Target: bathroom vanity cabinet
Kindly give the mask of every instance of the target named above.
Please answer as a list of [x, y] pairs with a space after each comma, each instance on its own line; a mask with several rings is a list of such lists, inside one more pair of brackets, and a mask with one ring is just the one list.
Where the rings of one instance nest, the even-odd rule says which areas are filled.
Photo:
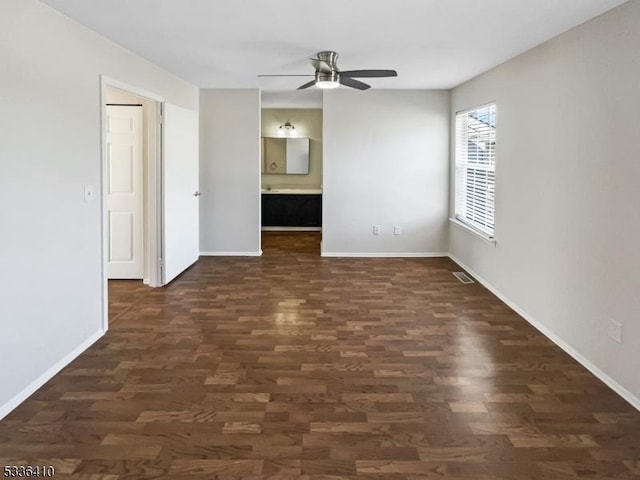
[[275, 190], [274, 192], [262, 192], [262, 226], [267, 227], [321, 227], [322, 223], [322, 195], [319, 193], [281, 193]]

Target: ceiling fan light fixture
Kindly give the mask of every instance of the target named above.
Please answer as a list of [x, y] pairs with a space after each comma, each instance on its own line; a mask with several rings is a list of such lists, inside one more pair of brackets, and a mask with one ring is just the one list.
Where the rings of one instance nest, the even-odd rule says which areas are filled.
[[339, 83], [335, 81], [317, 81], [316, 84], [317, 87], [323, 89], [334, 89], [339, 87]]
[[315, 85], [319, 88], [324, 89], [331, 89], [336, 88], [340, 85], [339, 80], [339, 74], [335, 71], [325, 73], [321, 72], [316, 72], [316, 81]]
[[[395, 77], [399, 76], [395, 70], [387, 69], [371, 69], [349, 70], [341, 71], [337, 66], [337, 62], [338, 54], [333, 51], [321, 51], [316, 54], [316, 58], [310, 58], [311, 63], [315, 69], [315, 74], [314, 79], [307, 82], [297, 88], [297, 90], [304, 90], [314, 86], [321, 89], [334, 89], [343, 86], [360, 90], [366, 90], [372, 87], [356, 78], [374, 78]], [[306, 76], [304, 75], [292, 74], [294, 75], [258, 75], [259, 77], [282, 76]]]

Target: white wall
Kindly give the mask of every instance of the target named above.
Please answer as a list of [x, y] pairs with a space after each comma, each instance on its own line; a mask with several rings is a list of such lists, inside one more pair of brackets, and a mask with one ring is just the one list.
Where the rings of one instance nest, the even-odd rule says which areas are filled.
[[83, 200], [84, 184], [93, 184], [99, 193], [101, 183], [100, 138], [100, 73], [164, 96], [167, 101], [198, 109], [198, 90], [190, 85], [85, 28], [36, 0], [3, 0], [0, 4], [0, 131], [0, 272], [0, 418], [101, 334], [102, 296], [101, 208], [99, 199], [88, 203]]
[[[637, 184], [640, 177], [640, 94], [640, 1], [631, 1], [453, 90], [452, 113], [493, 100], [497, 101], [496, 248], [456, 225], [450, 227], [450, 252], [519, 310], [594, 370], [609, 376], [640, 407], [640, 294], [640, 255], [637, 248], [640, 237], [640, 191]], [[609, 317], [624, 323], [624, 342], [621, 346], [607, 338], [606, 327]]]
[[200, 249], [203, 255], [260, 255], [260, 93], [258, 89], [203, 89], [200, 94], [200, 184], [202, 194], [200, 208]]
[[[323, 231], [322, 255], [376, 255], [423, 256], [447, 252], [449, 126], [449, 93], [445, 91], [371, 90], [364, 92], [341, 89], [325, 92], [323, 115]], [[382, 227], [381, 236], [371, 235], [374, 223]], [[401, 236], [393, 236], [393, 225], [401, 225]]]

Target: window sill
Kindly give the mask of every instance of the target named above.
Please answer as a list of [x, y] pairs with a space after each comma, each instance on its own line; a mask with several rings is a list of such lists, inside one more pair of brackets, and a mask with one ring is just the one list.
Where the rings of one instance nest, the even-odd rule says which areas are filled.
[[449, 221], [453, 224], [473, 234], [486, 243], [494, 247], [495, 247], [497, 243], [495, 238], [490, 237], [484, 233], [479, 231], [475, 229], [455, 218], [449, 218]]

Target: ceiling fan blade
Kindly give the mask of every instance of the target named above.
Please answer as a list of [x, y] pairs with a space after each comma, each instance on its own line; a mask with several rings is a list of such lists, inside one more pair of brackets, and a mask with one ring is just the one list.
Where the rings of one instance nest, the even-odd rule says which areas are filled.
[[300, 90], [308, 88], [314, 85], [315, 85], [316, 81], [315, 79], [311, 81], [304, 84], [297, 88], [297, 90]]
[[256, 76], [259, 77], [310, 77], [315, 75], [305, 74], [260, 74]]
[[310, 61], [316, 70], [316, 71], [324, 73], [330, 73], [333, 71], [331, 66], [326, 62], [318, 59], [310, 58]]
[[341, 77], [359, 77], [363, 78], [386, 77], [397, 77], [397, 72], [394, 70], [350, 70], [348, 71], [340, 71]]
[[367, 84], [358, 80], [356, 80], [352, 78], [344, 78], [341, 76], [339, 80], [339, 83], [343, 85], [361, 90], [366, 90], [370, 88], [370, 85]]

